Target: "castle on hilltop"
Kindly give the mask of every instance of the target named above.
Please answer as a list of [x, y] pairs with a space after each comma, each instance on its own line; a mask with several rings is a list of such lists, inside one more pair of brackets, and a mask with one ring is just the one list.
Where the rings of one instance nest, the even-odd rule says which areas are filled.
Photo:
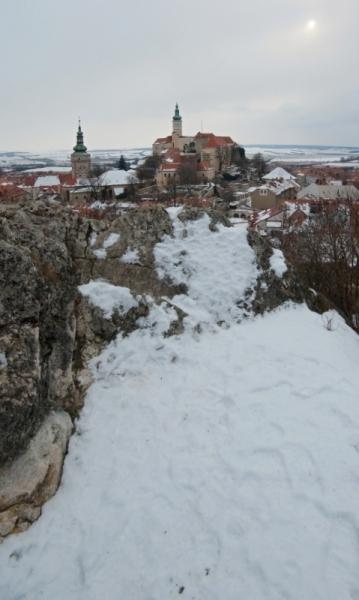
[[172, 122], [172, 134], [166, 137], [157, 139], [153, 144], [153, 155], [161, 157], [161, 163], [156, 174], [156, 182], [159, 187], [167, 187], [181, 182], [181, 171], [185, 165], [190, 165], [196, 173], [198, 182], [204, 182], [213, 180], [217, 174], [228, 168], [236, 155], [244, 151], [234, 142], [230, 136], [218, 136], [212, 133], [205, 133], [199, 132], [194, 136], [184, 136], [182, 129], [182, 118], [180, 114], [178, 104], [176, 104]]

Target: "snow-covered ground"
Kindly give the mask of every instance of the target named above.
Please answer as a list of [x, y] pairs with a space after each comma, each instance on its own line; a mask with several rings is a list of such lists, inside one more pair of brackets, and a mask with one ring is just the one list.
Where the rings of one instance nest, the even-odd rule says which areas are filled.
[[49, 172], [64, 173], [70, 173], [71, 171], [71, 166], [49, 166], [47, 167], [37, 167], [24, 170], [23, 172], [28, 173], [41, 173], [41, 172], [45, 173]]
[[[250, 158], [260, 151], [269, 162], [281, 162], [291, 164], [302, 164], [321, 163], [336, 166], [340, 163], [340, 167], [359, 167], [359, 147], [331, 146], [276, 145], [245, 145], [246, 154]], [[32, 171], [48, 170], [52, 169], [57, 171], [69, 169], [71, 149], [71, 144], [67, 150], [45, 150], [41, 152], [0, 152], [0, 168], [8, 168], [18, 166], [30, 166]], [[98, 163], [107, 164], [119, 159], [122, 154], [131, 165], [143, 162], [144, 158], [151, 154], [151, 147], [134, 149], [97, 149], [89, 148], [93, 160]], [[45, 164], [51, 160], [51, 165]], [[54, 165], [61, 165], [59, 169]], [[343, 159], [348, 162], [341, 162]]]
[[[172, 209], [177, 234], [157, 245], [156, 258], [160, 274], [188, 284], [188, 297], [179, 296], [153, 307], [136, 332], [112, 342], [92, 364], [95, 377], [66, 459], [62, 484], [56, 496], [44, 507], [42, 518], [25, 533], [5, 540], [0, 549], [0, 600], [99, 600], [168, 600], [180, 596], [193, 600], [357, 600], [359, 596], [359, 339], [336, 315], [319, 316], [304, 306], [287, 305], [262, 317], [244, 318], [237, 303], [257, 273], [244, 227], [208, 232], [208, 218], [189, 224], [187, 238]], [[183, 335], [162, 337], [175, 317], [173, 303], [189, 310]]]
[[[29, 167], [27, 171], [54, 170], [59, 172], [71, 170], [70, 160], [71, 150], [71, 146], [66, 150], [44, 150], [40, 152], [0, 152], [0, 168]], [[93, 149], [89, 149], [93, 161], [102, 164], [107, 164], [119, 159], [122, 154], [131, 165], [143, 160], [147, 156], [152, 153], [150, 148], [118, 149]], [[50, 165], [45, 163], [51, 162]]]
[[303, 165], [316, 163], [324, 165], [331, 162], [333, 166], [344, 166], [348, 163], [342, 161], [348, 161], [350, 166], [359, 168], [359, 147], [308, 145], [310, 146], [300, 145], [277, 145], [245, 145], [246, 155], [250, 158], [255, 154], [259, 152], [270, 162], [280, 162], [290, 164], [303, 164]]

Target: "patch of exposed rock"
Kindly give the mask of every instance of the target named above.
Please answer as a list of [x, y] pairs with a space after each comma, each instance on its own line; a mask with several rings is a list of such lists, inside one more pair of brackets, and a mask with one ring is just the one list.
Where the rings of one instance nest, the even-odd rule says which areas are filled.
[[179, 213], [178, 217], [180, 221], [185, 222], [191, 220], [197, 220], [201, 218], [205, 213], [211, 218], [209, 228], [212, 231], [217, 231], [217, 225], [221, 224], [228, 227], [232, 226], [230, 221], [223, 211], [216, 209], [211, 208], [205, 209], [193, 207], [186, 207]]
[[88, 224], [81, 221], [79, 217], [63, 210], [55, 211], [40, 205], [36, 209], [31, 206], [27, 209], [13, 207], [0, 210], [0, 350], [6, 357], [6, 368], [0, 369], [0, 465], [15, 458], [25, 447], [51, 409], [68, 407], [73, 403], [76, 393], [71, 366], [76, 327], [74, 316], [77, 277], [73, 256], [86, 253]]
[[41, 513], [41, 507], [56, 491], [60, 482], [64, 457], [72, 428], [72, 421], [68, 414], [62, 410], [48, 414], [40, 428], [30, 442], [25, 452], [9, 465], [0, 468], [0, 539], [10, 533], [23, 531], [29, 527], [33, 521], [37, 519]]
[[[109, 228], [99, 234], [93, 242], [92, 249], [96, 258], [89, 267], [91, 272], [82, 272], [85, 280], [102, 278], [116, 285], [127, 287], [135, 294], [141, 294], [150, 293], [156, 300], [164, 295], [171, 296], [184, 291], [183, 286], [174, 286], [158, 278], [154, 266], [153, 247], [166, 235], [171, 235], [173, 231], [171, 219], [166, 211], [161, 206], [147, 209], [130, 211], [122, 215], [112, 222]], [[126, 262], [126, 256], [128, 252], [134, 252], [137, 257], [130, 262]], [[108, 246], [111, 234], [119, 237], [113, 237], [114, 243]]]
[[298, 277], [290, 265], [287, 265], [288, 269], [281, 278], [272, 270], [270, 260], [273, 253], [273, 249], [269, 241], [250, 229], [248, 233], [248, 240], [255, 253], [258, 267], [258, 275], [255, 290], [249, 295], [248, 303], [255, 314], [261, 314], [275, 309], [285, 302], [290, 301], [297, 303], [306, 303], [310, 309], [320, 314], [334, 307], [327, 298], [320, 294], [303, 286]]

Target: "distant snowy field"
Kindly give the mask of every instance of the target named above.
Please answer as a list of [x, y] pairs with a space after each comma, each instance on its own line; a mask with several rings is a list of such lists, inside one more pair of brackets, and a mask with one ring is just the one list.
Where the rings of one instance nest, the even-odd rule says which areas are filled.
[[[248, 246], [245, 227], [208, 232], [208, 218], [189, 224], [187, 237], [183, 237], [183, 227], [172, 210], [176, 233], [157, 245], [155, 255], [159, 274], [188, 284], [188, 296], [181, 295], [159, 305], [152, 304], [149, 316], [139, 321], [140, 328], [124, 339], [120, 334], [92, 364], [95, 382], [90, 389], [66, 458], [62, 483], [57, 495], [45, 505], [42, 517], [28, 532], [5, 540], [0, 547], [0, 598], [4, 600], [171, 600], [180, 597], [193, 600], [357, 600], [359, 596], [359, 339], [336, 314], [332, 322], [304, 307], [289, 304], [266, 316], [236, 321], [244, 316], [237, 304], [256, 277], [253, 250]], [[102, 284], [89, 291], [93, 302], [108, 311], [120, 301], [127, 305], [129, 292]], [[162, 337], [175, 317], [173, 303], [188, 312], [183, 335]]]
[[[65, 171], [69, 170], [70, 162], [71, 150], [56, 150], [58, 151], [28, 152], [0, 152], [0, 168], [28, 167], [32, 171], [47, 171], [50, 167], [59, 166], [61, 170]], [[112, 163], [120, 158], [123, 154], [130, 163], [135, 163], [152, 153], [150, 148], [139, 148], [137, 149], [90, 150], [93, 161], [105, 164]]]
[[[302, 164], [319, 163], [335, 165], [344, 159], [345, 161], [341, 166], [359, 167], [359, 147], [311, 146], [303, 146], [289, 145], [285, 146], [275, 145], [245, 145], [247, 157], [252, 157], [255, 153], [260, 152], [270, 161], [274, 162], [278, 161], [290, 164]], [[69, 169], [71, 150], [41, 152], [40, 153], [22, 152], [0, 152], [0, 168], [27, 167], [33, 171], [49, 170], [49, 167], [58, 165], [64, 169]], [[150, 148], [133, 149], [90, 150], [93, 160], [103, 164], [114, 162], [123, 154], [132, 165], [152, 153]]]
[[247, 157], [250, 157], [259, 152], [263, 154], [265, 158], [273, 162], [277, 161], [296, 164], [324, 163], [322, 164], [337, 163], [345, 159], [344, 166], [355, 166], [359, 168], [359, 147], [314, 146], [280, 145], [245, 145]]

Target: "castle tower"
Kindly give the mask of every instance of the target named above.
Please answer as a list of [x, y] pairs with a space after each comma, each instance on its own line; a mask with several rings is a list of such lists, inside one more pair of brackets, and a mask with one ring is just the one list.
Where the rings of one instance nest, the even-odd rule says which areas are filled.
[[172, 124], [172, 134], [179, 137], [182, 136], [182, 118], [180, 115], [179, 110], [178, 103], [176, 103], [174, 117], [173, 115]]
[[77, 134], [77, 142], [73, 149], [74, 151], [71, 155], [72, 174], [75, 179], [82, 178], [87, 178], [90, 176], [91, 166], [91, 156], [88, 152], [83, 140], [83, 134], [80, 121], [79, 122]]

